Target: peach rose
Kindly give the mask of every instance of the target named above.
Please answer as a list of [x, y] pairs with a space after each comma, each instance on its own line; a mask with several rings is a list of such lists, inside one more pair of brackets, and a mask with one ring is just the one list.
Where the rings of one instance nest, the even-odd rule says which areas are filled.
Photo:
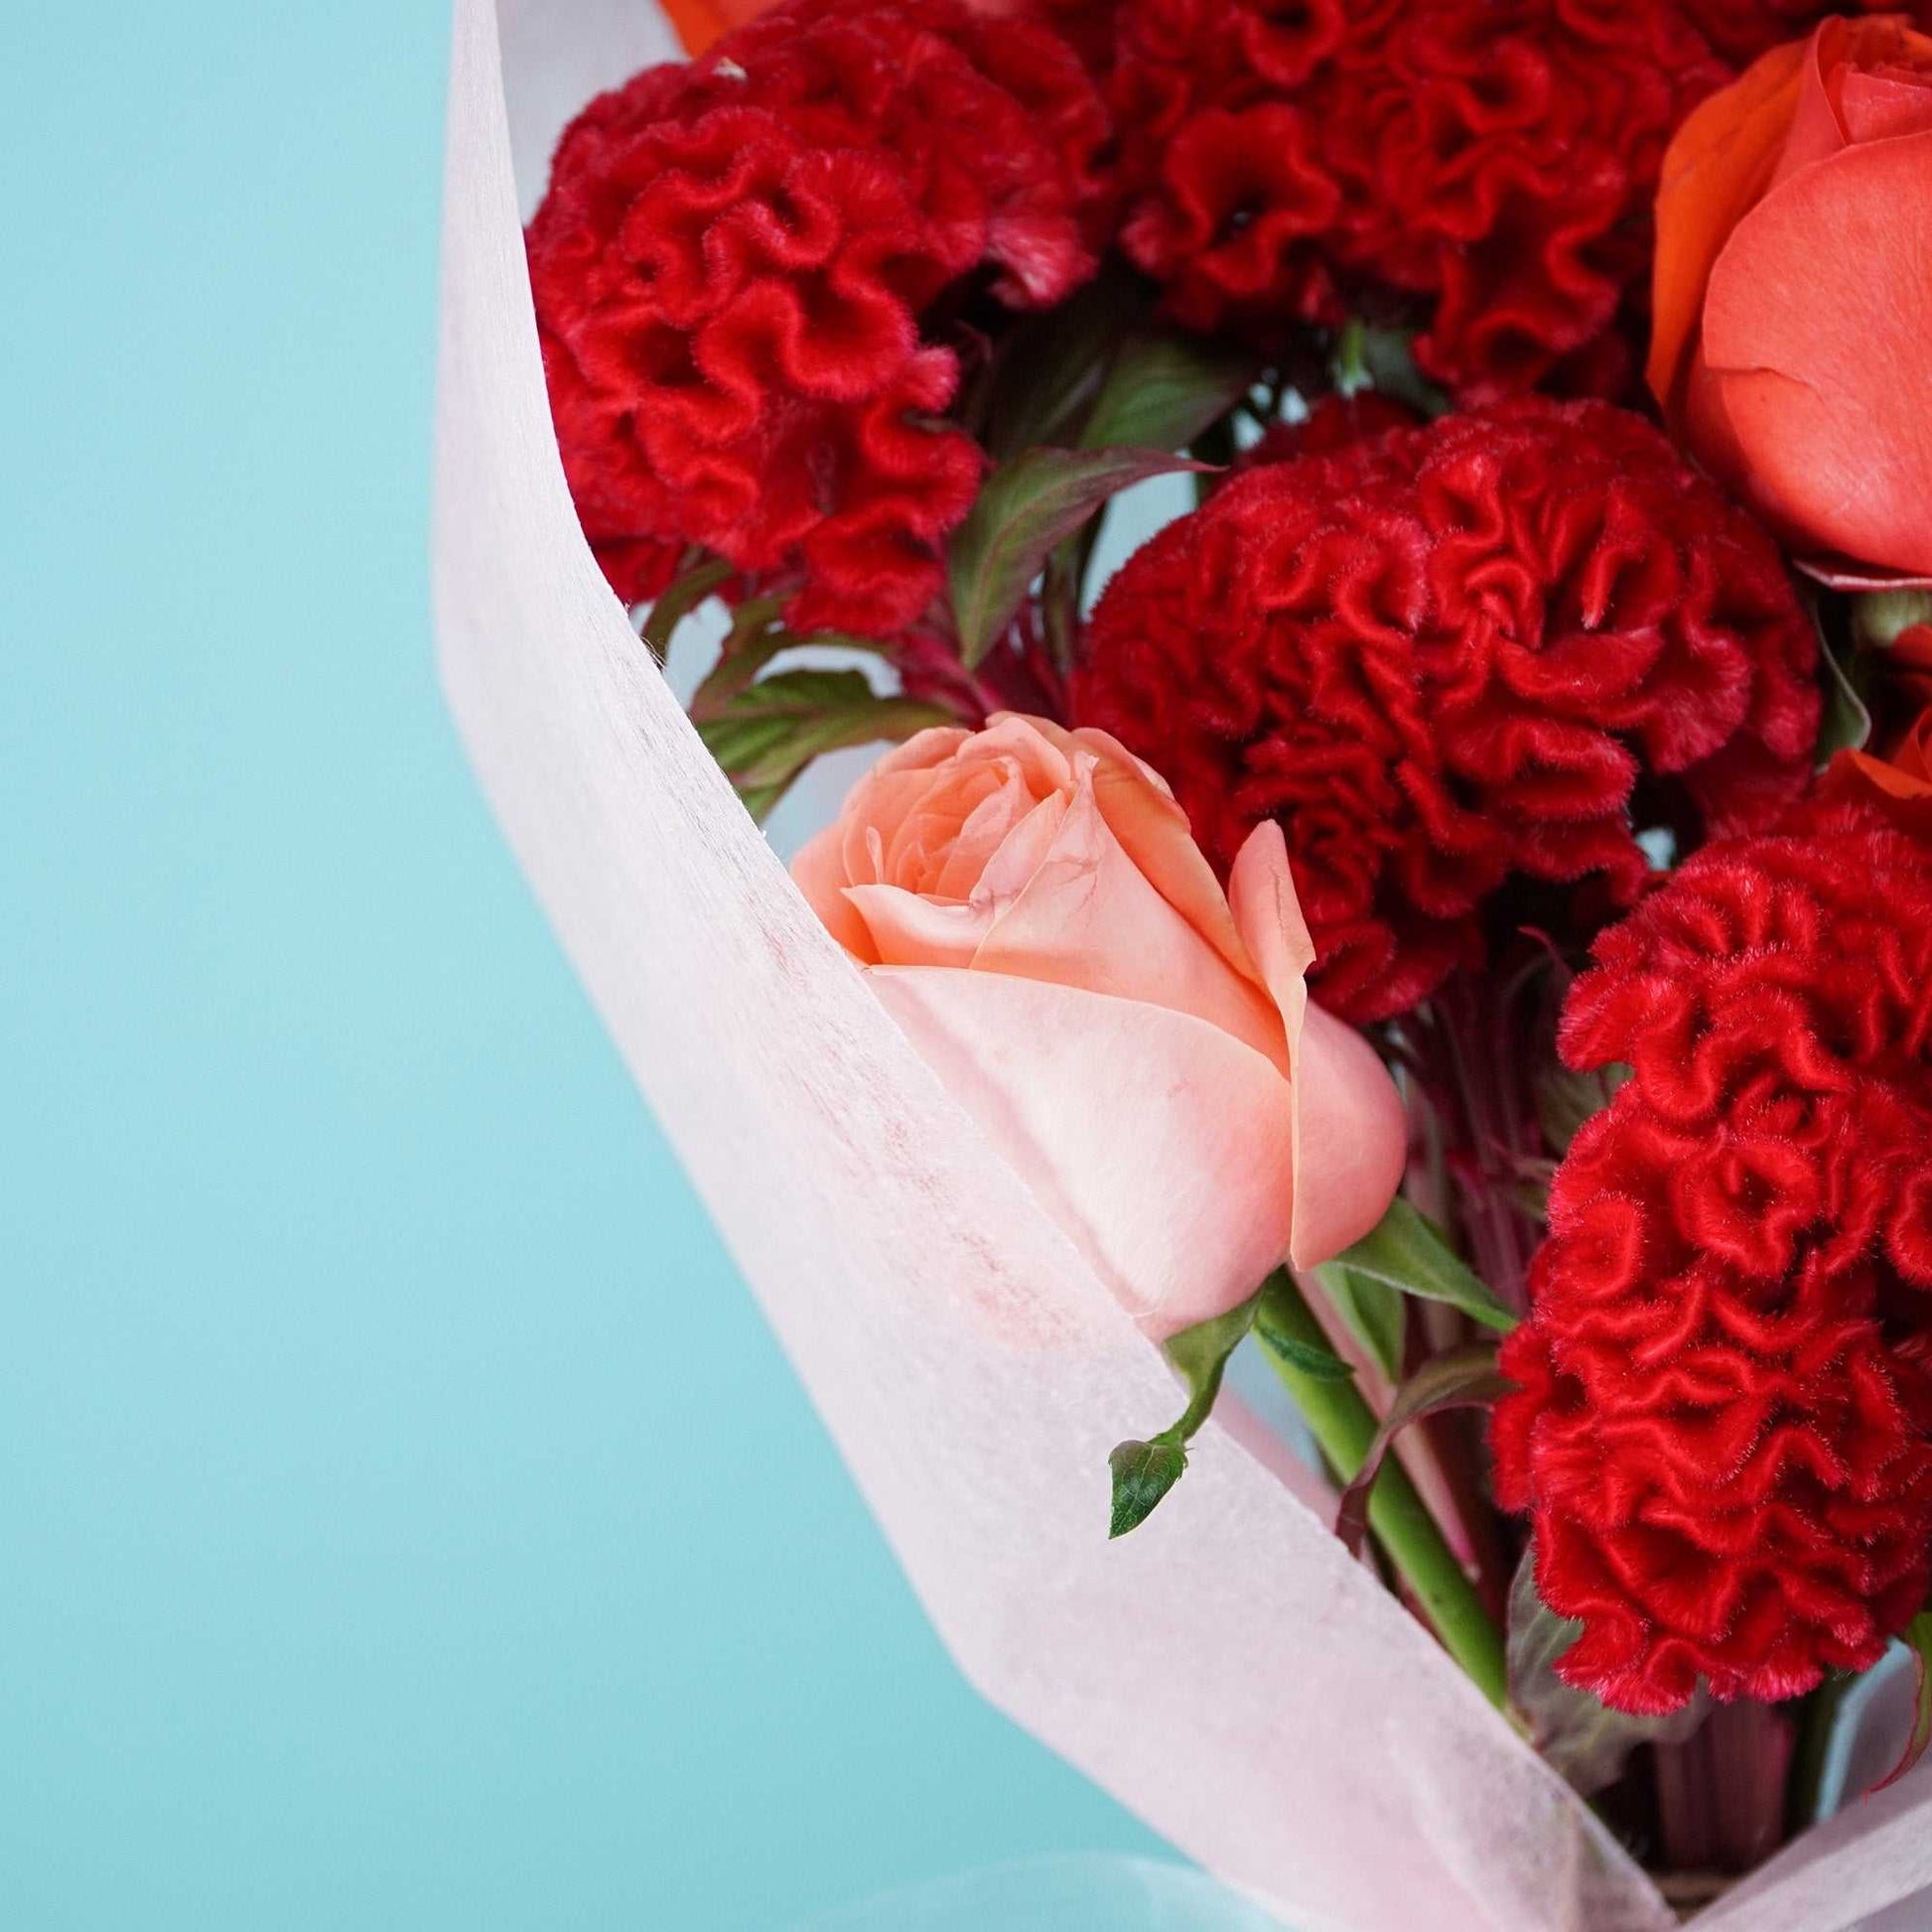
[[1673, 426], [1706, 465], [1745, 496], [1793, 546], [1918, 576], [1932, 567], [1932, 40], [1888, 16], [1824, 22], [1807, 42], [1778, 47], [1686, 118], [1666, 156], [1659, 195], [1650, 383]]
[[930, 729], [884, 757], [793, 864], [798, 886], [930, 1066], [1027, 1181], [1037, 1199], [1144, 1328], [1160, 1338], [1239, 1305], [1285, 1257], [1310, 1266], [1368, 1233], [1392, 1199], [1403, 1170], [1406, 1130], [1391, 1076], [1361, 1035], [1308, 1001], [1303, 976], [1314, 956], [1276, 824], [1259, 826], [1239, 853], [1225, 897], [1165, 782], [1106, 734], [1007, 714], [982, 731]]

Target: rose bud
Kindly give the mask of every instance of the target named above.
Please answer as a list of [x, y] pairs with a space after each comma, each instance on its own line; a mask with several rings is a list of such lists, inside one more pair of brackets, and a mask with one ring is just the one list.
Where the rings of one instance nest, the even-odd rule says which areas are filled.
[[793, 864], [796, 883], [922, 1055], [1123, 1305], [1158, 1338], [1237, 1307], [1284, 1258], [1308, 1267], [1368, 1233], [1392, 1199], [1403, 1170], [1406, 1129], [1390, 1074], [1360, 1035], [1308, 1000], [1303, 976], [1314, 957], [1276, 823], [1262, 823], [1239, 852], [1225, 896], [1165, 782], [1106, 734], [1006, 714], [983, 731], [930, 729], [884, 757]]
[[1932, 260], [1932, 41], [1894, 17], [1825, 21], [1808, 41], [1775, 49], [1687, 117], [1667, 153], [1659, 196], [1650, 384], [1678, 435], [1794, 547], [1909, 574], [1932, 573], [1932, 414], [1927, 411], [1924, 373], [1932, 363], [1932, 309], [1926, 267]]

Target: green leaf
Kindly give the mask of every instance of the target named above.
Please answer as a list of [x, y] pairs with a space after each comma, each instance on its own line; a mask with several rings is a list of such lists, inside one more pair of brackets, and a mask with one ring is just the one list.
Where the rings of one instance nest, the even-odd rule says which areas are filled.
[[1252, 1326], [1260, 1301], [1259, 1293], [1240, 1306], [1169, 1337], [1165, 1351], [1187, 1387], [1188, 1399], [1179, 1419], [1149, 1442], [1131, 1440], [1118, 1445], [1109, 1456], [1114, 1477], [1111, 1537], [1118, 1537], [1144, 1520], [1185, 1468], [1185, 1447], [1207, 1418], [1218, 1395], [1227, 1361]]
[[1353, 1368], [1330, 1350], [1290, 1335], [1276, 1333], [1271, 1335], [1270, 1344], [1276, 1353], [1302, 1372], [1319, 1381], [1346, 1381], [1354, 1375]]
[[1587, 1072], [1575, 1072], [1554, 1061], [1539, 1069], [1534, 1082], [1535, 1099], [1540, 1126], [1551, 1148], [1563, 1155], [1582, 1126], [1610, 1102], [1619, 1088], [1630, 1078], [1632, 1068], [1619, 1062]]
[[1513, 1386], [1497, 1369], [1495, 1344], [1478, 1343], [1441, 1353], [1426, 1363], [1399, 1388], [1388, 1413], [1379, 1426], [1360, 1467], [1342, 1493], [1334, 1529], [1352, 1555], [1359, 1555], [1367, 1532], [1370, 1494], [1385, 1455], [1401, 1430], [1417, 1420], [1451, 1409], [1489, 1404]]
[[681, 621], [732, 576], [732, 566], [722, 558], [704, 558], [688, 566], [652, 603], [641, 626], [641, 639], [661, 664], [665, 660], [675, 631]]
[[699, 734], [755, 817], [763, 819], [811, 759], [833, 750], [882, 740], [900, 741], [929, 726], [952, 722], [951, 714], [936, 706], [897, 697], [877, 697], [862, 671], [798, 669], [774, 674], [734, 693], [697, 723]]
[[952, 536], [949, 559], [950, 593], [964, 661], [969, 669], [976, 667], [1012, 620], [1054, 547], [1077, 530], [1111, 495], [1147, 478], [1199, 467], [1161, 450], [1128, 448], [1081, 451], [1034, 447], [996, 471], [986, 481], [966, 520]]
[[1856, 649], [1889, 649], [1906, 628], [1932, 622], [1932, 590], [1912, 588], [1861, 593], [1852, 599], [1852, 632]]
[[1414, 331], [1366, 326], [1347, 346], [1352, 352], [1353, 371], [1365, 376], [1376, 391], [1405, 403], [1427, 417], [1439, 417], [1450, 407], [1449, 395], [1426, 378], [1415, 363], [1412, 348]]
[[1073, 446], [1102, 385], [1115, 344], [1147, 314], [1151, 297], [1137, 276], [1111, 263], [1068, 301], [1019, 319], [1004, 333], [995, 354], [972, 383], [960, 407], [960, 419], [997, 461], [1004, 461], [1033, 446]]
[[1376, 1229], [1328, 1263], [1384, 1284], [1400, 1293], [1452, 1305], [1489, 1328], [1505, 1332], [1517, 1325], [1518, 1318], [1454, 1252], [1437, 1228], [1404, 1197], [1397, 1196]]
[[1820, 769], [1839, 752], [1862, 749], [1869, 740], [1872, 728], [1871, 715], [1852, 675], [1821, 631], [1820, 650], [1826, 670], [1823, 711], [1813, 759]]
[[1400, 1292], [1385, 1281], [1351, 1269], [1342, 1262], [1330, 1262], [1314, 1270], [1333, 1308], [1356, 1339], [1392, 1379], [1400, 1377], [1405, 1353], [1406, 1304]]
[[1872, 1790], [1881, 1790], [1903, 1778], [1918, 1762], [1932, 1743], [1932, 1607], [1918, 1613], [1903, 1632], [1903, 1640], [1912, 1652], [1915, 1671], [1914, 1722], [1903, 1753], [1898, 1763]]
[[1253, 387], [1262, 370], [1258, 358], [1225, 350], [1202, 341], [1167, 333], [1128, 336], [1113, 361], [1079, 441], [1089, 451], [1124, 446], [1183, 450], [1221, 418]]
[[1638, 1717], [1606, 1708], [1594, 1695], [1566, 1685], [1556, 1674], [1557, 1664], [1583, 1630], [1582, 1623], [1560, 1617], [1544, 1604], [1535, 1587], [1533, 1548], [1526, 1550], [1512, 1583], [1508, 1605], [1506, 1651], [1510, 1711], [1539, 1753], [1584, 1797], [1615, 1781], [1630, 1751], [1639, 1744], [1684, 1742], [1708, 1716], [1709, 1698], [1702, 1689], [1685, 1709], [1662, 1717]]
[[1110, 1453], [1109, 1463], [1112, 1476], [1112, 1494], [1109, 1538], [1118, 1538], [1142, 1524], [1177, 1480], [1186, 1466], [1183, 1447], [1163, 1437], [1151, 1442], [1129, 1441], [1118, 1445]]

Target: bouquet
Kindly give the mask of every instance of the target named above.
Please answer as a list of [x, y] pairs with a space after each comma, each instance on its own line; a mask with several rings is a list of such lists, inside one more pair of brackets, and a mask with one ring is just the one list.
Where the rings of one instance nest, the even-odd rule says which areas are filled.
[[437, 583], [446, 679], [473, 752], [529, 872], [956, 1656], [986, 1691], [1212, 1867], [1315, 1924], [1638, 1927], [1708, 1903], [1711, 1925], [1850, 1927], [1932, 1886], [1932, 35], [1902, 12], [1829, 16], [1799, 0], [785, 0], [651, 10], [465, 5], [453, 88]]

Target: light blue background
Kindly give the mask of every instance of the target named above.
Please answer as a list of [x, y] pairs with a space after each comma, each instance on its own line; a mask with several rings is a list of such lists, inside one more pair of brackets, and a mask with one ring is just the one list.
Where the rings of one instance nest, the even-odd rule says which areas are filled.
[[446, 13], [428, 0], [10, 8], [0, 56], [0, 1927], [764, 1928], [907, 1879], [1059, 1847], [1153, 1849], [1140, 1828], [972, 1698], [942, 1656], [500, 847], [439, 707], [427, 637], [424, 545]]

